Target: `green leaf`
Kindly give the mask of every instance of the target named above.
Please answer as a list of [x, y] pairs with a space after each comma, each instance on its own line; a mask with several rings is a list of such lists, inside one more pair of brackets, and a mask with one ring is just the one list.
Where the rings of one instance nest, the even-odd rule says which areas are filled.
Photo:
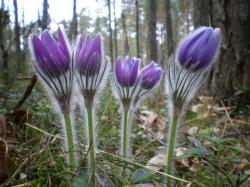
[[134, 171], [132, 175], [130, 180], [132, 181], [130, 182], [137, 184], [135, 183], [145, 182], [153, 178], [152, 177], [152, 176], [150, 172], [144, 169], [138, 169]]
[[239, 164], [241, 163], [241, 160], [238, 158], [229, 157], [229, 158], [224, 159], [232, 163]]
[[235, 151], [240, 153], [244, 153], [245, 151], [242, 147], [238, 146], [229, 146], [227, 147], [233, 151]]
[[177, 157], [177, 159], [184, 159], [192, 157], [199, 156], [200, 157], [201, 156], [198, 148], [192, 148], [188, 150], [182, 155]]

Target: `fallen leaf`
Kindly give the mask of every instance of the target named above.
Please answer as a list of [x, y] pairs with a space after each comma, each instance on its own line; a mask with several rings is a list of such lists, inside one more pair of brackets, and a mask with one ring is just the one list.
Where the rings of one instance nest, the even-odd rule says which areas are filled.
[[[177, 165], [181, 165], [182, 166], [181, 169], [182, 171], [186, 171], [185, 169], [186, 167], [189, 171], [196, 172], [198, 170], [200, 162], [198, 158], [192, 157], [185, 159], [177, 159], [176, 161]], [[176, 150], [176, 157], [179, 157], [185, 154], [189, 149], [185, 147], [178, 147]]]
[[[146, 109], [141, 109], [143, 110], [140, 110], [138, 115], [138, 119], [144, 130], [144, 133], [148, 136], [146, 137], [152, 138], [156, 138], [162, 140], [165, 138], [165, 134], [166, 124], [164, 119], [162, 118], [156, 113], [152, 111], [150, 111]], [[157, 137], [154, 137], [155, 136]]]
[[240, 162], [239, 164], [233, 164], [233, 167], [235, 171], [239, 172], [249, 163], [247, 159], [245, 158], [243, 158]]
[[194, 127], [196, 126], [192, 127], [187, 131], [188, 136], [189, 135], [190, 136], [194, 135], [194, 134], [199, 132], [199, 127]]
[[[184, 155], [184, 154], [188, 149], [184, 147], [178, 147], [176, 150], [176, 157], [178, 157]], [[183, 166], [189, 167], [189, 163], [187, 159], [181, 159], [180, 161]]]
[[20, 179], [22, 180], [27, 178], [27, 175], [26, 174], [21, 172], [20, 175]]
[[147, 164], [146, 167], [153, 170], [158, 171], [160, 171], [165, 165], [166, 159], [165, 154], [161, 153], [158, 154], [150, 159]]

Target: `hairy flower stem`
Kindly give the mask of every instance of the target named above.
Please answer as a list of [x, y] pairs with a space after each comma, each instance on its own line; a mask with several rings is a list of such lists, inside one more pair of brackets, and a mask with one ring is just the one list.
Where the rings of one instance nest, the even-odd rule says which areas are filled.
[[88, 129], [88, 133], [89, 153], [90, 175], [90, 180], [92, 184], [93, 185], [95, 186], [95, 154], [94, 130], [93, 117], [93, 107], [87, 107], [87, 117]]
[[68, 148], [69, 167], [71, 172], [74, 172], [75, 168], [75, 164], [74, 147], [74, 142], [72, 126], [71, 124], [70, 113], [66, 113], [65, 112], [64, 117], [66, 128], [66, 132]]
[[[178, 121], [179, 116], [177, 111], [174, 110], [174, 111], [173, 115], [171, 119], [170, 128], [168, 136], [168, 140], [167, 151], [166, 171], [165, 171], [168, 175], [172, 175], [173, 169], [174, 152], [175, 148], [175, 142], [177, 129]], [[166, 187], [171, 187], [171, 179], [167, 177], [166, 180]]]
[[122, 151], [121, 155], [125, 158], [127, 158], [127, 157], [129, 154], [129, 131], [128, 133], [129, 129], [129, 123], [128, 125], [129, 119], [129, 111], [128, 109], [124, 109], [123, 118], [123, 130], [122, 134], [123, 132], [122, 139], [122, 146], [121, 144], [122, 148], [121, 151]]

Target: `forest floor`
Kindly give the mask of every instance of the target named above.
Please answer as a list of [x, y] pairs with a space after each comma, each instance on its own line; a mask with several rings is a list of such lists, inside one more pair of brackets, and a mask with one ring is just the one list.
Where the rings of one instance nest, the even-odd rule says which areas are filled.
[[[1, 186], [52, 186], [68, 186], [69, 176], [73, 177], [73, 186], [86, 186], [86, 158], [84, 134], [84, 120], [83, 113], [79, 105], [75, 105], [75, 124], [78, 129], [79, 141], [79, 150], [82, 154], [82, 163], [79, 167], [80, 175], [75, 175], [66, 171], [64, 163], [64, 154], [61, 143], [60, 132], [61, 126], [58, 117], [53, 110], [50, 101], [43, 91], [42, 87], [38, 82], [26, 102], [17, 110], [13, 110], [28, 84], [29, 80], [18, 80], [10, 86], [0, 86], [0, 152], [5, 153], [0, 155], [0, 182], [4, 182]], [[203, 96], [196, 99], [188, 109], [186, 117], [179, 129], [175, 163], [176, 167], [176, 176], [187, 181], [189, 183], [174, 181], [176, 186], [250, 186], [250, 165], [249, 161], [250, 155], [250, 107], [246, 106], [241, 111], [234, 105], [227, 105], [222, 101], [215, 102], [213, 98]], [[109, 88], [106, 88], [100, 102], [97, 106], [98, 148], [100, 150], [97, 154], [97, 166], [100, 177], [97, 181], [103, 185], [107, 181], [112, 186], [119, 186], [156, 187], [161, 186], [164, 181], [164, 169], [166, 137], [166, 129], [169, 120], [167, 116], [166, 98], [162, 88], [143, 102], [136, 112], [133, 121], [133, 130], [131, 137], [133, 143], [132, 156], [129, 161], [118, 157], [120, 120], [119, 107], [111, 92]], [[123, 167], [127, 172], [121, 172]]]

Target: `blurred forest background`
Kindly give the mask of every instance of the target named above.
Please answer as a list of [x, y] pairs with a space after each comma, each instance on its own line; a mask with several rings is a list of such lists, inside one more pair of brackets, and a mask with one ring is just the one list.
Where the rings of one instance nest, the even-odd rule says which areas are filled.
[[[29, 35], [33, 33], [39, 34], [45, 29], [55, 32], [58, 25], [63, 25], [73, 46], [78, 34], [85, 36], [87, 32], [93, 35], [99, 32], [103, 35], [106, 55], [110, 56], [113, 65], [118, 56], [124, 56], [128, 55], [142, 58], [144, 65], [154, 60], [165, 68], [169, 57], [174, 54], [179, 41], [186, 35], [201, 26], [219, 27], [222, 32], [222, 40], [221, 51], [207, 82], [199, 95], [208, 95], [209, 105], [203, 100], [204, 110], [198, 107], [187, 117], [191, 126], [198, 125], [205, 131], [213, 125], [219, 128], [211, 130], [212, 134], [222, 138], [229, 136], [238, 139], [234, 143], [226, 141], [213, 144], [220, 153], [216, 152], [217, 169], [224, 171], [221, 175], [221, 184], [227, 184], [224, 174], [228, 172], [227, 176], [235, 176], [232, 180], [244, 182], [248, 180], [250, 171], [246, 173], [245, 165], [250, 168], [249, 161], [250, 137], [250, 44], [250, 0], [95, 0], [91, 9], [95, 9], [95, 15], [89, 13], [89, 7], [77, 8], [78, 3], [88, 0], [69, 0], [57, 1], [61, 3], [72, 1], [72, 6], [64, 10], [51, 9], [50, 5], [54, 0], [41, 0], [41, 6], [31, 22], [27, 22], [27, 15], [33, 4], [27, 5], [28, 0], [1, 0], [0, 20], [0, 123], [0, 152], [9, 153], [10, 157], [0, 153], [0, 183], [5, 181], [4, 185], [17, 184], [32, 180], [35, 186], [43, 186], [46, 182], [47, 186], [60, 186], [63, 176], [63, 158], [60, 154], [58, 145], [53, 143], [59, 139], [55, 136], [48, 136], [48, 132], [54, 135], [59, 135], [59, 126], [55, 119], [51, 106], [35, 76], [31, 66], [28, 39]], [[114, 154], [119, 140], [119, 119], [117, 115], [118, 106], [112, 97], [109, 101], [111, 92], [106, 90], [100, 103], [100, 109], [96, 113], [101, 114], [100, 121], [104, 124], [100, 130], [100, 148]], [[146, 110], [138, 115], [138, 120], [145, 120], [148, 115], [153, 122], [164, 126], [162, 133], [165, 134], [165, 125], [167, 120], [163, 119], [166, 114], [166, 100], [163, 89], [164, 83], [163, 79], [157, 97], [149, 99], [146, 104], [148, 108], [156, 113]], [[141, 130], [136, 129], [135, 145], [133, 149], [138, 161], [144, 163], [155, 155], [156, 148], [164, 145], [163, 141], [146, 139], [140, 134]], [[213, 185], [218, 180], [213, 178], [214, 172], [213, 166], [202, 165], [196, 172], [180, 175], [207, 187], [208, 180]], [[115, 186], [131, 183], [121, 176], [117, 176], [114, 170], [107, 174], [116, 180]], [[51, 15], [53, 10], [53, 14], [65, 12], [70, 12], [71, 17], [56, 21]], [[242, 151], [229, 149], [229, 145], [234, 146], [242, 145]], [[226, 160], [229, 155], [236, 157], [236, 159]], [[102, 157], [105, 161], [112, 162], [111, 158]], [[197, 112], [203, 112], [202, 120]], [[28, 1], [34, 4], [38, 1]], [[143, 149], [144, 144], [149, 149]], [[95, 3], [101, 6], [95, 7]], [[6, 141], [9, 147], [7, 151]], [[185, 146], [189, 145], [187, 140]], [[235, 166], [235, 164], [244, 164]]]
[[[104, 5], [95, 10], [97, 16], [89, 16], [88, 9], [82, 8], [80, 12], [76, 12], [77, 0], [73, 0], [73, 6], [61, 11], [72, 11], [72, 19], [68, 21], [66, 18], [57, 23], [64, 26], [73, 44], [78, 33], [84, 35], [88, 32], [94, 33], [101, 32], [104, 38], [106, 54], [111, 57], [112, 63], [119, 56], [131, 55], [143, 58], [145, 64], [153, 59], [163, 66], [166, 65], [169, 56], [173, 54], [176, 47], [180, 39], [194, 29], [200, 26], [209, 26], [221, 28], [223, 35], [223, 42], [221, 48], [221, 53], [209, 79], [207, 86], [207, 94], [222, 98], [227, 98], [236, 96], [240, 101], [239, 106], [250, 100], [250, 59], [249, 55], [250, 44], [249, 35], [250, 25], [249, 20], [250, 16], [249, 9], [250, 4], [248, 0], [201, 0], [158, 0], [154, 1], [148, 0], [123, 0], [118, 3], [114, 0], [95, 1]], [[30, 73], [30, 59], [28, 49], [28, 36], [32, 33], [38, 33], [45, 29], [51, 29], [51, 24], [55, 24], [50, 14], [50, 4], [49, 0], [43, 0], [43, 7], [39, 8], [36, 21], [27, 24], [25, 21], [25, 11], [30, 11], [23, 9], [26, 1], [22, 1], [23, 8], [19, 0], [8, 1], [1, 0], [0, 25], [0, 47], [1, 83], [7, 84], [11, 83], [20, 76], [24, 77]], [[13, 13], [9, 9], [10, 5], [14, 7]], [[22, 13], [20, 17], [20, 10]]]
[[[94, 34], [99, 32], [104, 36], [106, 54], [111, 57], [112, 63], [119, 56], [131, 55], [143, 58], [145, 63], [154, 60], [164, 66], [167, 62], [169, 56], [173, 53], [180, 39], [194, 29], [202, 25], [221, 28], [223, 35], [223, 41], [221, 49], [221, 53], [210, 77], [207, 86], [208, 94], [223, 98], [229, 98], [237, 95], [240, 102], [238, 104], [243, 105], [250, 100], [250, 74], [249, 49], [250, 43], [248, 30], [250, 29], [249, 18], [249, 2], [245, 0], [220, 1], [216, 0], [158, 0], [154, 1], [146, 0], [123, 0], [118, 3], [114, 0], [98, 1], [104, 5], [96, 10], [96, 17], [90, 17], [86, 8], [82, 8], [80, 12], [76, 12], [76, 0], [73, 0], [73, 8], [67, 7], [67, 11], [72, 10], [72, 18], [69, 22], [62, 18], [58, 25], [64, 25], [69, 37], [73, 43], [78, 34], [85, 34], [89, 32]], [[20, 1], [16, 0], [12, 1], [1, 1], [0, 30], [0, 40], [1, 46], [0, 51], [1, 79], [4, 84], [12, 83], [17, 77], [17, 75], [26, 75], [29, 71], [30, 59], [28, 51], [28, 35], [34, 32], [38, 33], [45, 29], [50, 29], [53, 18], [50, 17], [49, 0], [44, 0], [43, 5], [38, 11], [37, 20], [28, 24], [25, 23], [25, 12], [30, 10], [19, 5]], [[14, 12], [9, 12], [9, 7], [13, 2]], [[115, 12], [118, 8], [119, 15]], [[21, 17], [19, 12], [22, 11]]]

